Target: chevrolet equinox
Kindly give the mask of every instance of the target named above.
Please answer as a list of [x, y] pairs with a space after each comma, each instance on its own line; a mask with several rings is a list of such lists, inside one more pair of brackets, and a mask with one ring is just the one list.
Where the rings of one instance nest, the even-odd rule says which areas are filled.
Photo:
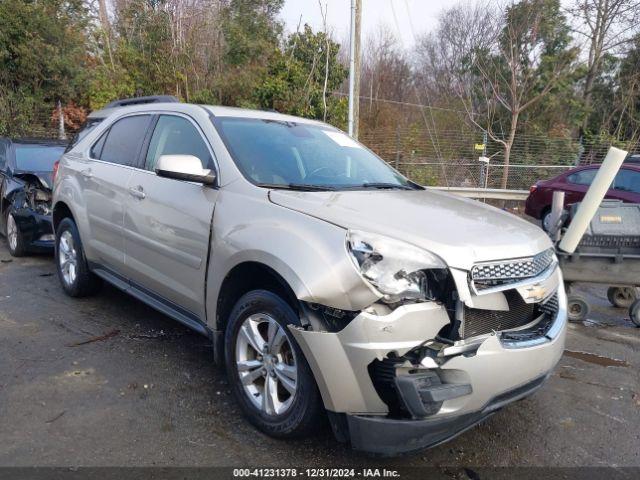
[[394, 454], [436, 445], [475, 425], [505, 405], [528, 396], [543, 384], [562, 355], [566, 328], [566, 298], [557, 259], [549, 239], [538, 227], [493, 207], [422, 187], [408, 180], [365, 147], [331, 125], [271, 112], [178, 103], [171, 97], [148, 97], [114, 102], [94, 113], [58, 164], [52, 197], [57, 272], [64, 291], [73, 298], [93, 294], [104, 280], [211, 339], [215, 361], [225, 366], [231, 387], [247, 419], [266, 434], [283, 438], [309, 434], [326, 416], [337, 438], [358, 450]]

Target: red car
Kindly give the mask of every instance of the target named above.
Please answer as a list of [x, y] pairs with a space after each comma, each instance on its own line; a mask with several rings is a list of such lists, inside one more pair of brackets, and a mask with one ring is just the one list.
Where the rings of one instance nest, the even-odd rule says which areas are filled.
[[[526, 201], [525, 208], [526, 214], [542, 221], [542, 228], [548, 232], [553, 191], [561, 190], [565, 192], [565, 205], [580, 202], [591, 184], [600, 165], [588, 165], [590, 166], [577, 167], [551, 179], [538, 182], [530, 188], [530, 193]], [[623, 164], [605, 198], [621, 200], [628, 203], [640, 203], [640, 164], [634, 163]]]

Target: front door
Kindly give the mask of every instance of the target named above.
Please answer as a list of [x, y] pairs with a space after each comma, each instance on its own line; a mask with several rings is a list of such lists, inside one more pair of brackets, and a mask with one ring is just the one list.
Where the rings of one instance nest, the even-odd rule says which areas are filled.
[[164, 154], [185, 154], [197, 156], [202, 162], [204, 168], [214, 168], [212, 152], [198, 127], [190, 118], [175, 114], [159, 116], [149, 143], [143, 169], [135, 169], [129, 180], [124, 224], [125, 236], [125, 273], [133, 284], [146, 290], [148, 294], [158, 296], [159, 300], [168, 301], [185, 314], [205, 321], [204, 288], [210, 239], [212, 215], [218, 191], [214, 188], [197, 183], [166, 178], [157, 176], [154, 170], [157, 159]]

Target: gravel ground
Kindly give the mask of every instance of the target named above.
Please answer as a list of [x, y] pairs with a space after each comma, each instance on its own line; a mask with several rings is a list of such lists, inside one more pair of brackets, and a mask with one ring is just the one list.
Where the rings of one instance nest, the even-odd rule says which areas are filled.
[[530, 398], [509, 406], [489, 420], [444, 445], [414, 454], [393, 458], [377, 458], [357, 453], [335, 441], [328, 428], [308, 440], [278, 441], [259, 433], [244, 420], [232, 397], [223, 372], [215, 366], [207, 340], [109, 286], [92, 299], [73, 300], [62, 294], [50, 256], [11, 259], [3, 242], [0, 246], [0, 466], [360, 466], [507, 466], [640, 466], [640, 331], [626, 319], [626, 311], [608, 306], [604, 286], [583, 288], [593, 307], [589, 322], [570, 325], [566, 353], [548, 383]]

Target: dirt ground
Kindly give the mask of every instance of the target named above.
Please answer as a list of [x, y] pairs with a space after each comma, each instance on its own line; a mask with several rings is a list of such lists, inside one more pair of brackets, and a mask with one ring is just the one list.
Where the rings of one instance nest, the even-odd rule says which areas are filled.
[[505, 408], [486, 422], [437, 448], [395, 458], [378, 458], [357, 453], [336, 442], [328, 429], [309, 439], [294, 441], [274, 440], [258, 432], [243, 419], [231, 395], [223, 372], [214, 366], [209, 341], [111, 287], [105, 287], [97, 297], [77, 301], [64, 295], [58, 283], [52, 259], [46, 255], [13, 260], [0, 240], [0, 466], [359, 466], [520, 466], [640, 466], [640, 330], [626, 319], [626, 311], [609, 306], [604, 287], [583, 288], [593, 307], [589, 322], [569, 325], [567, 351], [549, 382], [532, 397]]

